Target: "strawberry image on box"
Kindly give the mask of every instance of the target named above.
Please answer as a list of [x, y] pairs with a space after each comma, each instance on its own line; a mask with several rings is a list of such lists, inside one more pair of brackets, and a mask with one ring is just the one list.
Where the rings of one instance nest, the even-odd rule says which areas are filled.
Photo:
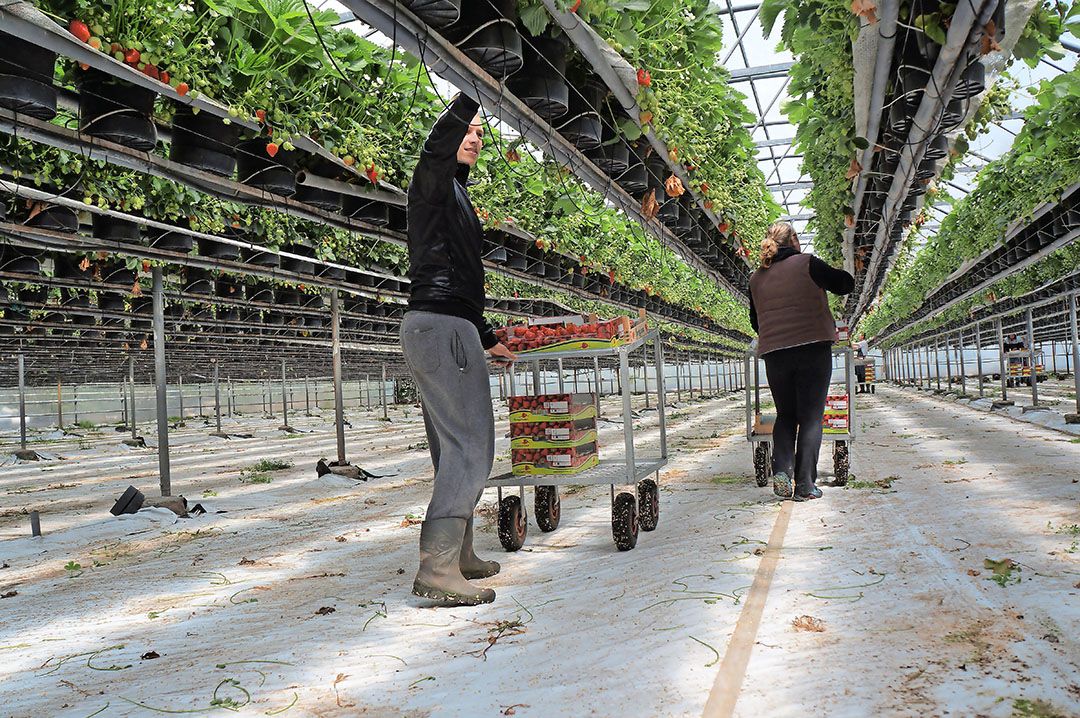
[[513, 396], [508, 399], [511, 423], [526, 422], [561, 421], [574, 421], [595, 418], [596, 412], [593, 393], [562, 393], [531, 396]]
[[516, 475], [530, 475], [541, 474], [560, 475], [575, 474], [596, 466], [599, 460], [595, 443], [584, 445], [580, 447], [564, 448], [511, 449], [512, 467], [512, 472]]

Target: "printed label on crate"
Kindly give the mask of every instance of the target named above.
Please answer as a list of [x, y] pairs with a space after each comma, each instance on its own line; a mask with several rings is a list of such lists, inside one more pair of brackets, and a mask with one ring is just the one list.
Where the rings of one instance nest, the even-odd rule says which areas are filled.
[[[511, 448], [516, 449], [545, 448], [570, 448], [597, 443], [597, 432], [591, 429], [578, 431], [572, 431], [568, 429], [549, 429], [538, 436], [523, 435], [511, 438]], [[566, 438], [551, 438], [554, 436], [561, 436]], [[518, 426], [530, 426], [527, 424], [518, 424]]]
[[580, 473], [597, 466], [599, 462], [599, 457], [595, 454], [585, 458], [581, 464], [559, 468], [547, 466], [539, 466], [527, 463], [514, 464], [512, 470], [512, 474], [517, 475], [572, 475]]
[[571, 448], [527, 449], [512, 449], [513, 474], [572, 474], [595, 465], [598, 460], [596, 444], [588, 444], [581, 447]]
[[590, 393], [582, 393], [572, 394], [564, 393], [533, 396], [513, 396], [509, 398], [510, 418], [511, 422], [540, 422], [552, 420], [576, 420], [595, 417], [594, 395]]
[[849, 407], [849, 397], [845, 394], [841, 395], [829, 395], [827, 398], [826, 405], [827, 409], [836, 410], [847, 410]]
[[829, 429], [846, 430], [849, 425], [848, 416], [830, 415], [826, 415], [823, 420], [823, 429]]

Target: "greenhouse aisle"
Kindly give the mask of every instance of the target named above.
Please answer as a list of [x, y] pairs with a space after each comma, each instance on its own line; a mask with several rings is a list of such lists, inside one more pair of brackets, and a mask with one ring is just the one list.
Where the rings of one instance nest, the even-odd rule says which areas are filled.
[[[494, 606], [431, 611], [407, 594], [429, 470], [416, 410], [393, 409], [389, 425], [364, 412], [351, 416], [350, 455], [369, 470], [394, 475], [357, 486], [341, 478], [314, 479], [313, 462], [334, 449], [327, 417], [289, 419], [308, 434], [286, 440], [273, 421], [246, 417], [225, 428], [254, 434], [251, 439], [209, 440], [194, 422], [176, 433], [175, 483], [212, 513], [176, 523], [142, 515], [120, 521], [107, 517], [108, 501], [128, 484], [154, 482], [155, 454], [123, 449], [112, 432], [47, 445], [69, 460], [7, 467], [0, 481], [0, 594], [16, 593], [2, 602], [0, 699], [5, 715], [139, 716], [233, 707], [245, 715], [352, 716], [614, 715], [701, 716], [744, 608], [781, 505], [751, 482], [739, 400], [725, 396], [671, 410], [673, 461], [663, 486], [661, 524], [629, 553], [616, 553], [611, 542], [607, 491], [593, 486], [566, 493], [560, 530], [542, 535], [533, 524], [524, 550], [511, 555], [499, 551], [491, 509], [494, 491], [485, 497], [478, 545], [503, 563]], [[850, 489], [827, 488], [823, 501], [793, 505], [735, 715], [1009, 715], [1043, 705], [1045, 715], [1079, 715], [1080, 563], [1076, 471], [1080, 448], [1063, 435], [883, 386], [875, 397], [859, 397], [864, 438], [855, 448]], [[20, 509], [60, 501], [61, 514], [46, 514], [44, 539], [13, 538], [27, 529]], [[294, 460], [267, 483], [241, 482], [242, 469], [269, 458]], [[647, 438], [655, 439], [655, 412], [639, 407]], [[999, 562], [999, 587], [984, 560]], [[609, 444], [622, 429], [605, 421]]]

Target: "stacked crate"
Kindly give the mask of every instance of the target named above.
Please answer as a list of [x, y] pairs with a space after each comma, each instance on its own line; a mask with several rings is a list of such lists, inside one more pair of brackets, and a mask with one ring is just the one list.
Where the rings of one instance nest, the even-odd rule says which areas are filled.
[[845, 394], [830, 394], [827, 398], [825, 411], [823, 419], [823, 434], [846, 434], [850, 431], [849, 402], [849, 395]]
[[591, 393], [560, 393], [531, 396], [514, 396], [509, 398], [512, 472], [517, 475], [566, 475], [575, 474], [596, 466], [599, 462], [596, 423], [595, 395]]

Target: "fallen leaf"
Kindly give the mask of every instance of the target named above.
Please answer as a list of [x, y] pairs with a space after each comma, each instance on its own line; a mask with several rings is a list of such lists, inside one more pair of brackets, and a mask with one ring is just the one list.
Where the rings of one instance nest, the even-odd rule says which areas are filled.
[[501, 714], [505, 716], [509, 716], [516, 715], [516, 708], [521, 707], [530, 707], [526, 704], [513, 704], [515, 705], [508, 706], [503, 710]]
[[242, 558], [239, 562], [239, 565], [243, 566], [250, 565], [254, 565], [256, 562], [253, 560], [249, 559], [245, 557], [246, 558]]
[[681, 179], [673, 174], [666, 179], [665, 184], [665, 191], [669, 197], [680, 197], [685, 191]]
[[856, 158], [852, 158], [848, 170], [845, 175], [845, 179], [851, 180], [857, 177], [862, 171], [862, 166]]
[[803, 615], [794, 619], [792, 623], [794, 630], [802, 632], [824, 632], [826, 629], [823, 621], [808, 615]]
[[651, 219], [655, 217], [659, 210], [659, 204], [656, 199], [655, 194], [655, 190], [651, 190], [647, 194], [643, 196], [641, 206], [642, 215], [647, 219]]
[[966, 573], [970, 576], [977, 576], [981, 575], [981, 572], [975, 569], [968, 569]]
[[318, 609], [315, 613], [317, 615], [328, 615], [337, 611], [334, 607], [325, 606]]
[[[18, 595], [18, 593], [16, 590], [12, 590], [0, 595], [0, 599], [4, 599], [14, 597]], [[5, 564], [5, 568], [7, 567]]]
[[868, 23], [873, 24], [877, 22], [876, 11], [876, 4], [871, 0], [853, 0], [851, 6], [851, 10], [854, 14], [867, 20]]
[[159, 658], [161, 656], [155, 651], [149, 651], [143, 654], [139, 657], [143, 660], [150, 660]]
[[342, 542], [343, 543], [347, 541], [346, 537], [342, 535], [343, 536], [338, 536], [334, 539], [338, 542]]
[[991, 19], [984, 27], [984, 35], [981, 42], [980, 53], [985, 56], [991, 52], [1003, 50], [995, 38], [997, 30], [995, 22]]

